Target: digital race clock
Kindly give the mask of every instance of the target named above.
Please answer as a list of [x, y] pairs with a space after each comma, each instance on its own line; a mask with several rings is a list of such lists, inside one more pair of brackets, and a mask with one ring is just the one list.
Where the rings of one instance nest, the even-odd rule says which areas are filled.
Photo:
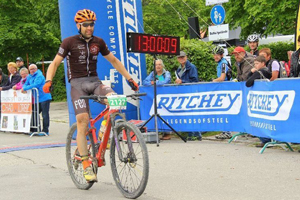
[[144, 53], [157, 54], [178, 55], [179, 55], [180, 51], [180, 39], [179, 37], [167, 36], [160, 36], [148, 34], [136, 33], [127, 33], [127, 52], [133, 52]]

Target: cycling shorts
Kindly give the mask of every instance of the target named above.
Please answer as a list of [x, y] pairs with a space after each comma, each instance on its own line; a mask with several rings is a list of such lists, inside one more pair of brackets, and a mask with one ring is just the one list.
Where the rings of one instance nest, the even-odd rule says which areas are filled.
[[[97, 76], [93, 76], [91, 77], [83, 77], [71, 79], [70, 83], [71, 85], [71, 97], [73, 106], [75, 113], [75, 115], [82, 113], [89, 113], [89, 101], [86, 99], [80, 99], [81, 96], [87, 96], [95, 94], [96, 95], [106, 96], [109, 93], [115, 92], [110, 87], [103, 84], [102, 83]], [[100, 103], [104, 104], [104, 101]]]

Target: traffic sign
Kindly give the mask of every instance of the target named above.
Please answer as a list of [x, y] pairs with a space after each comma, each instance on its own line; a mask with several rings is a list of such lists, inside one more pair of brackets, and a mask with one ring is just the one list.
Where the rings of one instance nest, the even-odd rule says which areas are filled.
[[217, 4], [220, 4], [228, 2], [230, 0], [206, 0], [206, 6]]
[[229, 37], [229, 25], [227, 24], [223, 24], [221, 25], [213, 26], [209, 26], [209, 30], [208, 28], [209, 34], [209, 41], [215, 41], [224, 39], [228, 39]]
[[223, 23], [225, 19], [225, 10], [222, 5], [218, 5], [214, 6], [211, 10], [210, 17], [211, 15], [211, 20], [215, 25], [219, 25]]

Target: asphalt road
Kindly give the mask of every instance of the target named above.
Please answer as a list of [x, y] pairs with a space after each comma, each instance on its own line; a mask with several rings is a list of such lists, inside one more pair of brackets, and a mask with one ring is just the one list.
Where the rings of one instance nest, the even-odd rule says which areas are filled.
[[[148, 144], [150, 164], [150, 172], [148, 184], [144, 194], [139, 199], [147, 200], [166, 199], [178, 200], [187, 199], [192, 200], [196, 199], [213, 200], [235, 200], [247, 199], [251, 200], [270, 199], [274, 200], [293, 199], [300, 199], [300, 154], [296, 152], [290, 152], [275, 148], [269, 148], [262, 154], [258, 154], [259, 150], [245, 142], [237, 142], [229, 144], [225, 142], [207, 140], [183, 143], [180, 139], [174, 139], [161, 142], [159, 148], [154, 144]], [[10, 200], [21, 199], [25, 200], [46, 199], [110, 199], [115, 200], [124, 198], [115, 185], [111, 173], [109, 163], [98, 171], [98, 181], [89, 191], [78, 190], [74, 185], [68, 173], [65, 158], [65, 148], [61, 147], [51, 148], [24, 150], [5, 153], [0, 153], [0, 199]], [[67, 132], [69, 127], [68, 120], [67, 108], [65, 103], [51, 103], [51, 110], [50, 137], [32, 137], [22, 134], [0, 132], [0, 149], [6, 147], [61, 143], [65, 142]], [[105, 154], [108, 160], [109, 151]]]

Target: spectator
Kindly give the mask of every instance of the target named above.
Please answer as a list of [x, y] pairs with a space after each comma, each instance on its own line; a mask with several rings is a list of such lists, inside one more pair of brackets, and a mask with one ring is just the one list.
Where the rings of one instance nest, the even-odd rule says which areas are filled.
[[151, 72], [143, 82], [144, 87], [145, 86], [149, 86], [154, 84], [154, 81], [155, 80], [156, 80], [156, 85], [160, 85], [169, 84], [171, 83], [171, 77], [170, 72], [165, 70], [164, 67], [165, 67], [163, 61], [161, 59], [157, 59], [155, 62], [156, 76], [156, 78], [154, 79], [154, 75], [154, 71]]
[[[254, 62], [255, 68], [252, 68], [250, 74], [249, 72], [247, 83], [246, 81], [246, 86], [249, 87], [253, 86], [254, 82], [254, 80], [259, 79], [270, 79], [272, 76], [271, 72], [269, 70], [266, 66], [267, 61], [266, 61], [265, 57], [260, 55], [260, 56], [256, 57]], [[270, 138], [260, 137], [259, 138], [261, 141], [261, 143], [255, 146], [260, 148], [262, 147], [268, 142], [272, 141], [271, 140]]]
[[217, 68], [217, 76], [218, 78], [213, 80], [213, 82], [221, 82], [230, 80], [232, 75], [232, 71], [229, 62], [223, 57], [224, 51], [223, 47], [217, 46], [213, 49], [212, 53], [213, 51], [214, 60], [218, 63]]
[[[224, 50], [222, 47], [218, 46], [215, 47], [214, 47], [212, 51], [214, 58], [214, 60], [218, 63], [217, 66], [217, 74], [218, 78], [213, 80], [213, 82], [221, 82], [226, 81], [231, 79], [231, 72], [232, 74], [231, 68], [227, 60], [223, 57], [224, 51]], [[231, 132], [227, 131], [221, 133], [220, 134], [215, 136], [218, 139], [229, 139], [233, 136], [231, 136]]]
[[258, 46], [259, 40], [259, 39], [258, 35], [254, 34], [250, 35], [249, 35], [247, 39], [248, 45], [250, 49], [250, 53], [255, 56], [258, 56], [259, 54]]
[[267, 62], [264, 56], [260, 55], [261, 56], [256, 57], [254, 61], [254, 65], [255, 67], [251, 69], [251, 70], [248, 76], [248, 80], [246, 82], [246, 86], [249, 87], [253, 86], [254, 84], [254, 80], [259, 79], [270, 79], [272, 75], [271, 73], [266, 66], [266, 62]]
[[249, 53], [246, 53], [246, 52], [243, 47], [237, 46], [232, 53], [235, 56], [236, 62], [235, 64], [237, 69], [237, 77], [238, 81], [246, 81], [249, 73], [251, 69], [254, 65], [254, 56]]
[[273, 59], [271, 59], [271, 50], [268, 48], [264, 48], [259, 51], [259, 55], [260, 55], [264, 56], [267, 62], [266, 61], [266, 66], [272, 74], [272, 76], [270, 80], [272, 81], [278, 78], [280, 78], [280, 74], [279, 72], [280, 68], [280, 64], [277, 60]]
[[[22, 92], [29, 90], [33, 88], [37, 88], [38, 89], [39, 99], [39, 108], [38, 113], [42, 112], [43, 122], [43, 127], [42, 132], [47, 133], [45, 134], [49, 135], [49, 127], [50, 123], [49, 120], [49, 116], [50, 102], [52, 98], [50, 93], [44, 93], [43, 88], [43, 87], [45, 83], [45, 78], [40, 70], [39, 71], [37, 67], [34, 63], [29, 66], [30, 75], [28, 76], [26, 81], [21, 91]], [[38, 135], [44, 136], [44, 134], [40, 134]]]
[[27, 68], [24, 66], [24, 62], [22, 58], [21, 57], [17, 57], [16, 59], [16, 63], [19, 70], [19, 71], [23, 68]]
[[1, 67], [0, 70], [0, 87], [5, 86], [7, 84], [8, 80], [8, 76], [4, 73], [3, 74]]
[[27, 79], [27, 77], [29, 73], [27, 68], [22, 68], [20, 71], [21, 78], [22, 78], [19, 83], [17, 83], [14, 87], [13, 85], [12, 89], [17, 90], [23, 89], [22, 88], [25, 83]]
[[3, 91], [11, 89], [12, 87], [18, 83], [21, 79], [21, 77], [17, 70], [17, 65], [15, 64], [17, 63], [11, 62], [7, 64], [8, 68], [8, 69], [10, 73], [7, 83], [4, 86], [0, 87], [0, 91]]
[[[180, 53], [177, 57], [178, 61], [180, 64], [179, 68], [175, 71], [176, 78], [175, 83], [177, 84], [188, 83], [199, 82], [197, 69], [187, 58], [187, 56], [185, 52], [184, 51], [180, 51]], [[201, 132], [188, 132], [188, 140], [202, 140]], [[162, 139], [167, 139], [169, 138], [164, 136]]]
[[[300, 70], [299, 55], [300, 57], [299, 51], [300, 53], [300, 48], [297, 50], [293, 53], [292, 52], [291, 58], [291, 62], [290, 73], [289, 77], [299, 77]], [[300, 34], [297, 39], [298, 47], [300, 44]]]
[[[171, 83], [171, 77], [170, 72], [165, 70], [164, 67], [165, 67], [163, 62], [161, 59], [157, 59], [155, 63], [155, 67], [157, 75], [156, 76], [156, 84], [159, 85], [167, 84]], [[143, 85], [148, 86], [153, 85], [154, 83], [154, 72], [152, 71], [147, 78], [143, 81]], [[171, 135], [169, 133], [165, 133], [161, 139], [164, 140], [169, 140], [171, 139]]]
[[177, 56], [178, 62], [181, 64], [175, 73], [176, 77], [175, 83], [177, 84], [186, 83], [198, 82], [198, 74], [197, 69], [187, 58], [187, 56], [185, 52], [184, 51], [180, 51], [180, 55]]

